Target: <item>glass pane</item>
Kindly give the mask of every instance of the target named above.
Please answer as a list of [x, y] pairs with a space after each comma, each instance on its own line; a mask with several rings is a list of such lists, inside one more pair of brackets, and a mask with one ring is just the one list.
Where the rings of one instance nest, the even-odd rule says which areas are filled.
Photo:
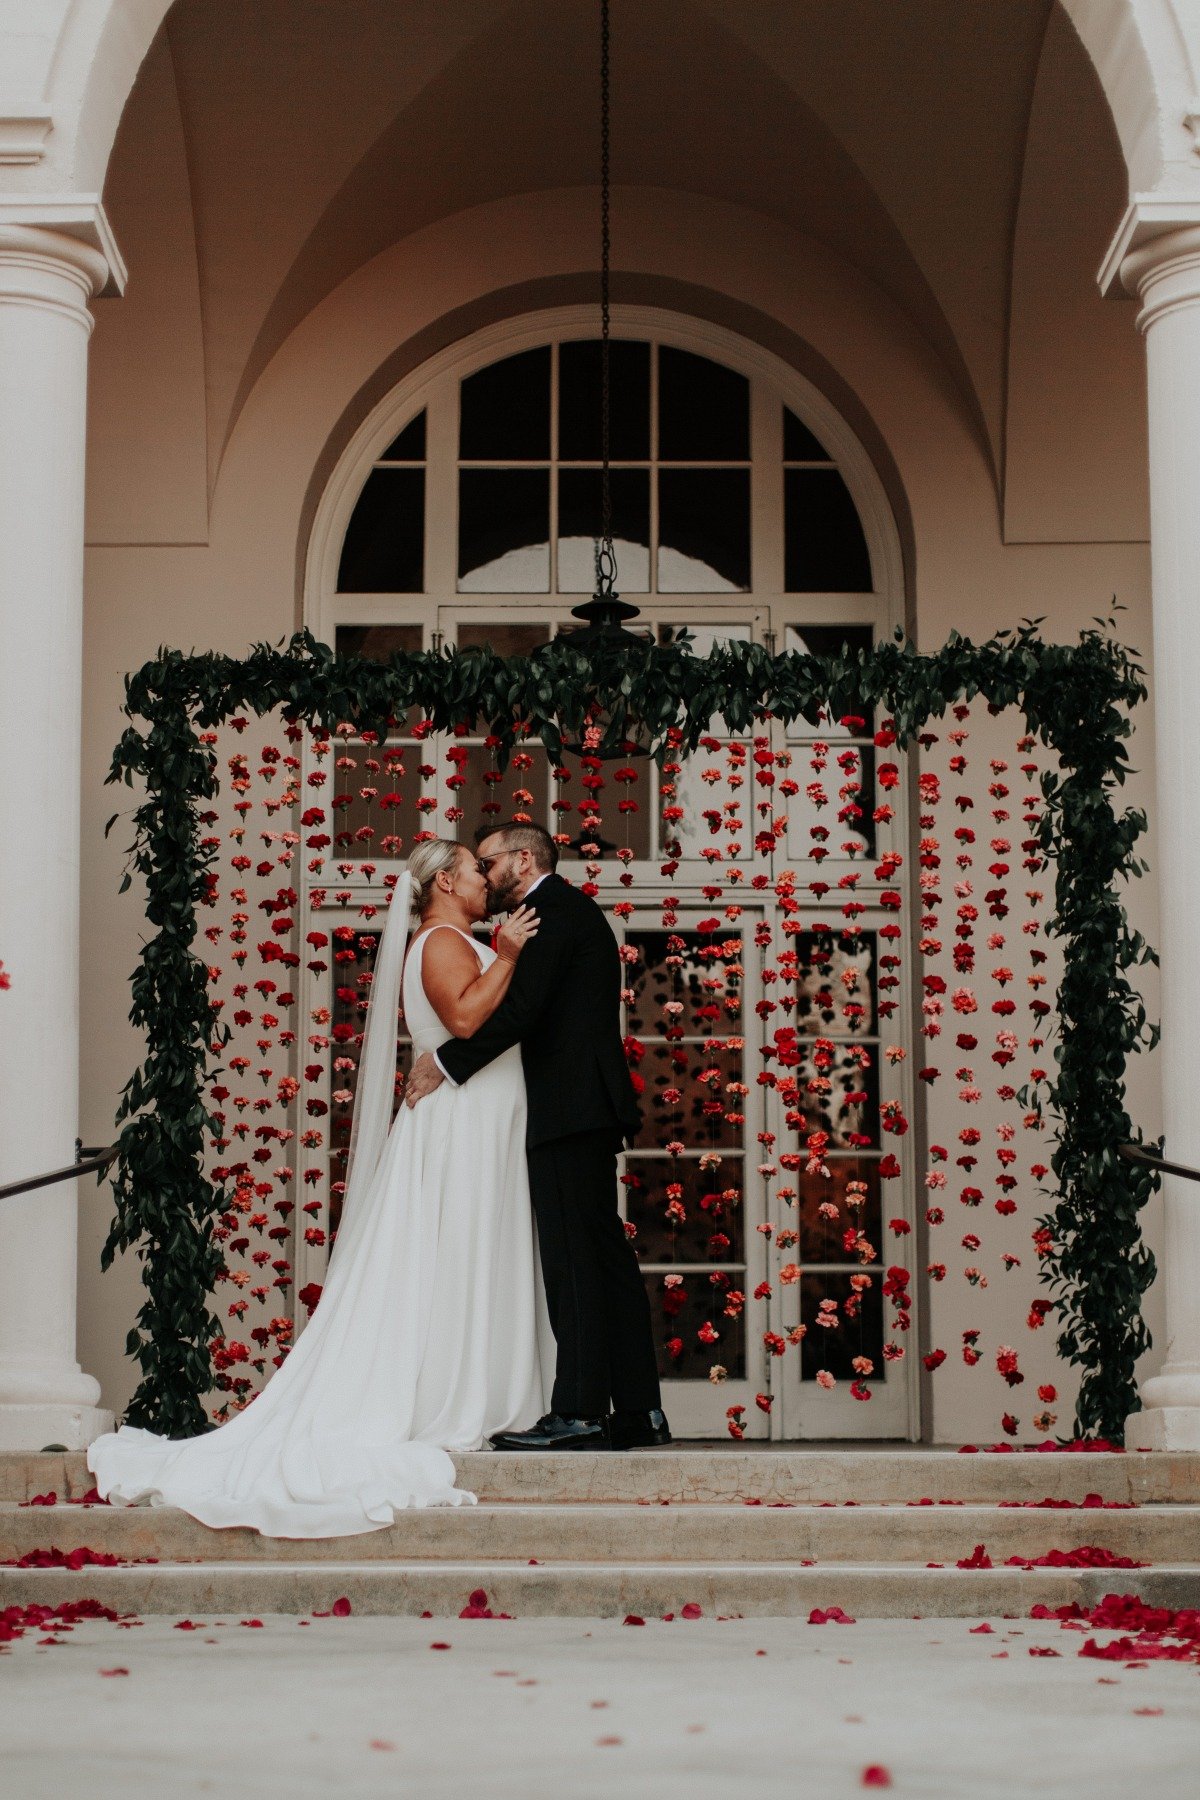
[[[582, 844], [596, 845], [585, 853], [589, 860], [610, 860], [621, 847], [631, 849], [636, 860], [646, 860], [651, 854], [650, 820], [658, 777], [653, 762], [641, 756], [624, 765], [616, 760], [604, 763], [598, 777], [602, 786], [584, 789], [580, 757], [567, 752], [559, 766], [567, 771], [566, 779], [555, 783], [553, 831], [571, 835], [571, 844], [563, 849], [564, 857], [577, 858], [584, 854]], [[583, 831], [578, 822], [579, 803], [586, 795], [600, 802], [600, 826]], [[633, 781], [617, 781], [616, 774], [619, 769], [634, 769]], [[593, 771], [588, 770], [589, 778], [594, 781]]]
[[[420, 652], [423, 648], [423, 627], [418, 624], [386, 624], [382, 625], [338, 625], [335, 630], [335, 650], [337, 654], [357, 655], [369, 660], [385, 662], [398, 652]], [[411, 732], [423, 715], [423, 708], [413, 706], [398, 724], [400, 731]], [[415, 791], [405, 803], [410, 806], [416, 799]]]
[[416, 807], [422, 790], [418, 770], [425, 754], [419, 746], [388, 745], [382, 750], [356, 743], [340, 743], [330, 759], [332, 790], [329, 803], [330, 823], [320, 828], [332, 834], [334, 861], [365, 860], [405, 856], [416, 832], [428, 824]]
[[748, 470], [661, 470], [659, 474], [659, 519], [658, 590], [665, 593], [746, 591], [750, 585], [750, 476]]
[[749, 382], [743, 376], [701, 356], [664, 345], [659, 350], [659, 459], [665, 461], [744, 461], [749, 459]]
[[[710, 1367], [720, 1363], [733, 1380], [745, 1378], [745, 1311], [735, 1318], [725, 1317], [723, 1293], [728, 1286], [739, 1286], [737, 1274], [718, 1277], [718, 1286], [705, 1273], [685, 1275], [678, 1286], [668, 1287], [663, 1273], [646, 1273], [645, 1280], [651, 1303], [660, 1377], [671, 1379], [708, 1380]], [[697, 1333], [709, 1322], [715, 1330], [716, 1341], [704, 1342]]]
[[348, 526], [343, 543], [337, 583], [339, 592], [379, 592], [410, 593], [423, 591], [424, 509], [425, 470], [421, 469], [374, 469], [367, 477]]
[[[887, 1378], [883, 1356], [881, 1275], [877, 1270], [871, 1274], [872, 1286], [855, 1298], [850, 1274], [805, 1274], [801, 1281], [801, 1316], [807, 1330], [801, 1345], [801, 1372], [803, 1381], [814, 1380], [819, 1370], [826, 1370], [839, 1380], [853, 1381], [859, 1376], [852, 1359], [865, 1356], [873, 1367], [866, 1379], [880, 1382]], [[828, 1329], [816, 1325], [820, 1300], [834, 1300], [836, 1324]], [[849, 1304], [853, 1316], [845, 1315]]]
[[[711, 802], [711, 794], [699, 777], [699, 769], [712, 763], [712, 756], [704, 754], [684, 759], [682, 773], [676, 778], [678, 803], [684, 807], [685, 817], [666, 834], [694, 847], [683, 854], [694, 854], [694, 848], [701, 840], [701, 813]], [[657, 641], [666, 646], [687, 634], [691, 653], [698, 658], [705, 659], [713, 649], [736, 642], [752, 642], [754, 629], [748, 624], [706, 624], [690, 621], [685, 625], [659, 624]], [[719, 736], [727, 735], [727, 727], [722, 715], [714, 715], [709, 722], [709, 733]], [[705, 830], [704, 839], [710, 841]]]
[[459, 485], [459, 527], [458, 590], [465, 592], [547, 592], [549, 587], [549, 470], [491, 470], [460, 470]]
[[879, 1146], [879, 1109], [878, 1074], [875, 1055], [871, 1055], [870, 1066], [864, 1069], [848, 1044], [838, 1044], [831, 1055], [815, 1046], [805, 1049], [799, 1063], [787, 1073], [799, 1084], [798, 1104], [788, 1108], [802, 1113], [802, 1135], [817, 1131], [828, 1132], [830, 1149], [841, 1150]]
[[[878, 1254], [882, 1246], [881, 1190], [877, 1160], [854, 1157], [834, 1157], [827, 1162], [831, 1178], [798, 1174], [798, 1224], [800, 1232], [799, 1256], [805, 1264], [844, 1263], [854, 1259], [846, 1254], [842, 1235], [849, 1229], [861, 1229]], [[866, 1194], [847, 1192], [850, 1182], [865, 1184]]]
[[486, 645], [503, 657], [527, 656], [539, 646], [547, 641], [549, 636], [549, 626], [536, 623], [518, 623], [495, 620], [461, 620], [457, 627], [457, 642], [460, 649]]
[[[689, 1149], [735, 1149], [743, 1143], [744, 1132], [743, 1098], [727, 1093], [727, 1083], [742, 1081], [742, 1056], [740, 1051], [706, 1052], [697, 1045], [649, 1043], [635, 1069], [646, 1085], [641, 1096], [643, 1122], [634, 1141], [638, 1148], [665, 1149], [671, 1141], [683, 1141]], [[715, 1031], [722, 1029], [719, 1018], [710, 1027]]]
[[872, 930], [854, 934], [810, 931], [796, 934], [792, 940], [798, 968], [795, 1024], [799, 1032], [828, 1037], [872, 1035], [876, 1031], [874, 982], [875, 974], [876, 935]]
[[339, 654], [357, 655], [370, 660], [384, 662], [397, 652], [419, 652], [423, 647], [423, 627], [418, 624], [389, 624], [385, 625], [338, 625], [335, 634], [335, 651]]
[[[598, 461], [601, 456], [601, 346], [599, 340], [565, 343], [560, 348], [559, 395], [559, 459], [566, 461]], [[648, 460], [650, 452], [650, 363], [648, 344], [614, 339], [610, 343], [610, 459], [618, 461]]]
[[[601, 472], [597, 470], [563, 470], [559, 474], [558, 592], [592, 594], [595, 584], [595, 546], [601, 523]], [[649, 472], [641, 470], [614, 470], [610, 472], [613, 538], [618, 570], [616, 586], [621, 593], [647, 593], [649, 586]]]
[[840, 474], [834, 469], [787, 469], [784, 473], [785, 495], [785, 590], [789, 592], [868, 592], [872, 590], [871, 566], [866, 542], [854, 503]]
[[810, 461], [827, 462], [832, 460], [816, 436], [790, 409], [784, 408], [784, 461]]
[[502, 773], [497, 769], [492, 752], [483, 745], [472, 745], [462, 770], [464, 785], [453, 795], [452, 807], [461, 812], [461, 818], [447, 820], [448, 824], [457, 826], [457, 834], [462, 841], [473, 844], [477, 828], [506, 822], [524, 813], [535, 823], [548, 825], [548, 758], [541, 744], [530, 744], [523, 747]]
[[423, 410], [408, 424], [382, 453], [378, 460], [382, 462], [422, 462], [425, 458], [426, 436], [426, 415]]
[[550, 454], [550, 348], [544, 347], [521, 353], [488, 366], [465, 379], [461, 384], [460, 453], [461, 460], [543, 460]]
[[[744, 1210], [742, 1202], [740, 1163], [731, 1160], [724, 1171], [702, 1171], [696, 1158], [672, 1160], [628, 1157], [624, 1185], [627, 1218], [637, 1226], [636, 1249], [644, 1263], [744, 1263]], [[666, 1191], [677, 1184], [684, 1191], [680, 1198]], [[670, 1217], [667, 1210], [674, 1202]]]
[[824, 769], [814, 769], [807, 745], [797, 751], [791, 772], [800, 786], [800, 792], [789, 800], [787, 840], [788, 856], [798, 859], [811, 858], [819, 848], [831, 863], [851, 859], [864, 860], [874, 854], [876, 829], [873, 817], [876, 804], [874, 776], [875, 752], [856, 743], [824, 759]]
[[[852, 625], [805, 624], [800, 626], [790, 625], [786, 628], [786, 647], [788, 651], [824, 656], [836, 656], [847, 650], [854, 654], [869, 651], [874, 641], [872, 627], [865, 625]], [[827, 720], [814, 728], [800, 718], [788, 725], [788, 738], [817, 735], [826, 739], [871, 735], [875, 729], [873, 708], [856, 699], [853, 703], [856, 713], [862, 720], [861, 726], [845, 727], [837, 720]]]
[[[626, 943], [639, 949], [639, 960], [627, 970], [628, 984], [635, 993], [627, 1014], [627, 1030], [634, 1035], [662, 1035], [667, 1028], [681, 1027], [688, 1036], [718, 1036], [720, 1027], [704, 1014], [713, 993], [703, 983], [723, 971], [728, 978], [730, 967], [721, 953], [727, 943], [734, 948], [734, 961], [742, 950], [741, 934], [732, 930], [701, 939], [697, 933], [634, 929], [626, 934]], [[725, 1031], [736, 1031], [741, 1010], [736, 995], [723, 981], [720, 991]], [[733, 1012], [728, 1012], [723, 995], [728, 991]], [[682, 1003], [683, 1011], [676, 1014], [665, 1009]]]

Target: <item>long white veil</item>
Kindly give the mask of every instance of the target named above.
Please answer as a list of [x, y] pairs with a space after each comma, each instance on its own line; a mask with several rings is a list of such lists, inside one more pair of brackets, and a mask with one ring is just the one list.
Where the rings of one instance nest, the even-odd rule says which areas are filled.
[[357, 1073], [356, 1095], [351, 1127], [340, 1232], [344, 1229], [351, 1212], [369, 1188], [385, 1148], [393, 1118], [399, 1007], [404, 960], [410, 930], [413, 880], [406, 869], [395, 886], [377, 950]]

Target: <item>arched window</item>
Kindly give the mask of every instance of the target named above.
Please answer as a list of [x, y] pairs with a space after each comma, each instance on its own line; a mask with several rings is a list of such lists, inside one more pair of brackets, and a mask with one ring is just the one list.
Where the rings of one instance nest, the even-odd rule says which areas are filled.
[[[621, 592], [633, 595], [718, 595], [754, 591], [757, 553], [782, 563], [779, 591], [790, 594], [873, 593], [871, 556], [856, 504], [835, 460], [812, 427], [780, 398], [765, 396], [755, 409], [752, 378], [705, 355], [667, 343], [621, 337], [611, 345], [611, 437], [613, 525]], [[428, 452], [427, 408], [421, 408], [381, 450], [364, 477], [342, 536], [335, 584], [338, 594], [419, 594], [438, 587], [429, 564], [453, 573], [453, 592], [465, 595], [577, 595], [591, 592], [600, 512], [600, 343], [573, 337], [501, 357], [465, 375], [430, 402], [457, 414], [436, 435], [441, 446], [453, 437], [453, 462]], [[752, 411], [762, 409], [774, 429], [752, 433]], [[764, 490], [756, 515], [755, 486]]]

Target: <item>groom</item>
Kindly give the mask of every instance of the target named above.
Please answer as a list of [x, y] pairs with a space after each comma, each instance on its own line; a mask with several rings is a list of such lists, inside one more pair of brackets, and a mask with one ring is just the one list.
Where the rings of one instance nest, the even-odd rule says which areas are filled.
[[557, 1343], [557, 1367], [550, 1412], [530, 1430], [502, 1433], [492, 1440], [498, 1450], [540, 1450], [647, 1447], [672, 1441], [661, 1403], [648, 1298], [636, 1257], [620, 1219], [616, 1197], [616, 1156], [624, 1140], [637, 1130], [639, 1115], [620, 1036], [621, 965], [614, 936], [599, 906], [556, 874], [557, 849], [549, 833], [537, 824], [511, 823], [489, 830], [478, 845], [478, 863], [487, 880], [492, 913], [506, 912], [522, 901], [538, 912], [539, 927], [518, 960], [508, 993], [492, 1017], [468, 1040], [452, 1039], [416, 1060], [407, 1084], [406, 1101], [412, 1106], [447, 1078], [460, 1085], [510, 1047], [520, 1043], [528, 1098], [527, 1159], [549, 1312]]

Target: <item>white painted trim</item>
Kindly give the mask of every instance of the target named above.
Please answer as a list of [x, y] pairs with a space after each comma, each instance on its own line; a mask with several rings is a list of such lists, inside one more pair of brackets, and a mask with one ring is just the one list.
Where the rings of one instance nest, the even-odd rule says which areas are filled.
[[52, 124], [51, 109], [42, 101], [23, 102], [11, 100], [0, 104], [0, 165], [32, 165], [41, 161], [46, 152], [46, 139]]
[[31, 192], [0, 196], [0, 224], [47, 231], [78, 240], [102, 256], [107, 267], [107, 276], [97, 291], [101, 297], [123, 296], [127, 280], [127, 270], [99, 195], [47, 195]]
[[1130, 271], [1123, 267], [1128, 256], [1159, 238], [1190, 227], [1200, 226], [1200, 197], [1193, 199], [1152, 195], [1137, 195], [1131, 202], [1107, 251], [1097, 277], [1101, 293], [1106, 297], [1126, 298], [1137, 294], [1136, 283], [1130, 284]]

